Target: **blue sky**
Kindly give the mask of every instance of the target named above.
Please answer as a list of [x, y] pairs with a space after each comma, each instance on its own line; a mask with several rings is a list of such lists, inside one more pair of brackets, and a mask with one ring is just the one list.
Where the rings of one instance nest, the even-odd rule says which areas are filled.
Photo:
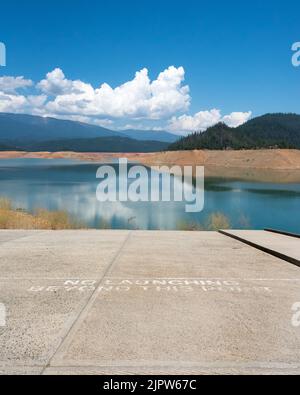
[[[7, 77], [23, 76], [27, 80], [32, 80], [32, 84], [8, 91], [6, 79], [6, 104], [0, 103], [0, 111], [27, 112], [97, 122], [114, 128], [126, 126], [143, 127], [165, 127], [177, 132], [187, 124], [194, 126], [219, 117], [205, 112], [217, 109], [223, 117], [235, 112], [247, 113], [251, 110], [253, 116], [269, 112], [300, 112], [300, 69], [291, 65], [291, 45], [300, 39], [300, 2], [292, 1], [215, 1], [185, 0], [119, 1], [93, 0], [53, 1], [49, 2], [4, 0], [1, 5], [0, 41], [5, 43], [7, 50], [7, 67], [0, 67], [0, 78]], [[172, 78], [182, 78], [173, 93], [183, 96], [175, 99], [174, 112], [172, 108], [152, 109], [161, 103], [162, 94], [153, 101], [139, 107], [136, 111], [129, 109], [123, 112], [105, 107], [97, 112], [99, 97], [93, 101], [93, 105], [81, 113], [73, 103], [67, 108], [58, 108], [64, 100], [59, 100], [44, 109], [48, 101], [55, 101], [55, 93], [49, 87], [42, 92], [38, 92], [34, 85], [45, 78], [46, 74], [59, 67], [66, 77], [62, 82], [79, 80], [98, 89], [104, 82], [115, 88], [134, 78], [137, 71], [147, 67], [151, 81], [170, 66], [174, 66], [175, 70], [184, 69], [185, 82], [181, 72], [172, 71]], [[10, 98], [12, 104], [7, 104], [8, 97], [20, 95], [27, 100], [30, 95], [48, 95], [47, 101], [41, 104], [41, 99], [29, 104], [15, 104], [19, 97]], [[189, 94], [179, 91], [184, 86], [189, 86]], [[69, 99], [70, 90], [58, 93], [67, 95], [62, 99]], [[204, 112], [195, 123], [194, 114]], [[113, 100], [119, 101], [118, 92], [114, 92]], [[173, 99], [171, 95], [168, 99], [171, 106]], [[132, 101], [131, 108], [136, 105]]]

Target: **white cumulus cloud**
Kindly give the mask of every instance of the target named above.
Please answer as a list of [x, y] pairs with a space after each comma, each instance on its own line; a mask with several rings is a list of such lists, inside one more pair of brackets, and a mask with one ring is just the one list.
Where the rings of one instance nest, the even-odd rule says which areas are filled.
[[[0, 112], [24, 113], [72, 120], [119, 129], [125, 128], [125, 125], [135, 125], [140, 129], [151, 130], [160, 130], [165, 128], [176, 133], [186, 133], [203, 130], [221, 121], [232, 127], [240, 126], [251, 117], [251, 112], [236, 112], [223, 116], [220, 110], [216, 109], [201, 111], [193, 115], [187, 115], [191, 102], [189, 86], [185, 84], [185, 71], [183, 67], [170, 66], [159, 74], [154, 80], [150, 79], [148, 69], [137, 71], [132, 79], [116, 87], [104, 83], [98, 87], [94, 87], [89, 83], [78, 80], [68, 79], [60, 68], [55, 69], [47, 74], [42, 80], [35, 85], [32, 81], [21, 76], [17, 77], [5, 76], [0, 78]], [[31, 87], [30, 94], [19, 90]]]
[[175, 132], [189, 132], [202, 131], [211, 126], [221, 121], [221, 114], [220, 110], [214, 109], [209, 111], [201, 111], [192, 116], [193, 115], [184, 115], [177, 117], [173, 117], [169, 123], [168, 129]]
[[33, 81], [24, 78], [23, 76], [15, 77], [7, 76], [3, 76], [5, 77], [0, 77], [0, 92], [7, 93], [16, 93], [17, 89], [25, 88], [29, 87], [33, 85]]
[[227, 124], [228, 126], [233, 127], [237, 127], [243, 124], [248, 121], [251, 117], [252, 116], [252, 112], [250, 111], [248, 112], [234, 112], [229, 115], [224, 116], [223, 118], [223, 122]]
[[[72, 81], [67, 79], [64, 74], [62, 70], [57, 68], [51, 72], [47, 73], [46, 78], [40, 81], [37, 86], [42, 92], [48, 95], [53, 96], [72, 94], [80, 94], [85, 92], [87, 84], [84, 83], [79, 80]], [[89, 85], [90, 89], [92, 87]]]
[[67, 80], [61, 69], [57, 69], [47, 74], [46, 78], [36, 85], [44, 93], [55, 97], [47, 102], [46, 109], [50, 113], [79, 115], [83, 116], [121, 118], [159, 119], [168, 117], [180, 111], [186, 111], [189, 107], [190, 101], [189, 90], [188, 86], [183, 86], [185, 72], [182, 67], [177, 68], [172, 66], [159, 74], [157, 80], [151, 81], [148, 74], [148, 70], [144, 69], [136, 73], [135, 78], [115, 88], [113, 88], [106, 83], [95, 89], [89, 84], [79, 81], [75, 81]]
[[37, 96], [31, 95], [27, 96], [16, 94], [7, 94], [0, 91], [0, 112], [15, 113], [27, 113], [35, 115], [44, 115], [44, 104], [47, 98], [46, 96], [42, 95], [35, 95]]
[[220, 122], [224, 122], [226, 124], [231, 127], [236, 127], [241, 125], [251, 118], [252, 112], [234, 112], [228, 115], [222, 116], [221, 111], [217, 109], [211, 109], [213, 110], [201, 111], [193, 115], [182, 115], [178, 117], [174, 117], [170, 120], [167, 129], [178, 134], [182, 132], [187, 133], [203, 131], [209, 127], [214, 125]]

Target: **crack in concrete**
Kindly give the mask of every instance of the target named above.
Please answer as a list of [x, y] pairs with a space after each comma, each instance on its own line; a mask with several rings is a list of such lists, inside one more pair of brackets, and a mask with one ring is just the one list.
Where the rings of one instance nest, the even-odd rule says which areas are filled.
[[55, 350], [50, 357], [48, 361], [44, 367], [41, 373], [43, 375], [46, 369], [51, 367], [52, 360], [58, 360], [57, 355], [66, 347], [67, 347], [72, 340], [77, 330], [80, 325], [84, 320], [88, 314], [95, 301], [99, 295], [99, 288], [101, 287], [104, 280], [109, 274], [111, 272], [124, 248], [130, 238], [132, 231], [129, 231], [125, 239], [120, 247], [112, 259], [101, 278], [97, 282], [94, 290], [86, 302], [84, 302], [84, 306], [80, 309], [79, 313], [73, 314], [76, 315], [75, 320], [73, 316], [70, 320], [72, 321], [71, 325], [68, 325], [68, 330], [63, 336]]

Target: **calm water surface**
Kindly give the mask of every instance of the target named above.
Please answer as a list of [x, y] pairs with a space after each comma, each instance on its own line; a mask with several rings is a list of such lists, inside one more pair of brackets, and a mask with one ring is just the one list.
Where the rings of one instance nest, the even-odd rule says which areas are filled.
[[115, 229], [152, 229], [173, 230], [181, 228], [182, 224], [187, 224], [191, 223], [204, 224], [212, 213], [221, 212], [229, 218], [233, 228], [262, 229], [268, 227], [300, 233], [300, 184], [292, 183], [288, 184], [259, 182], [239, 181], [222, 178], [205, 178], [205, 206], [203, 212], [195, 214], [187, 214], [184, 209], [185, 203], [129, 203], [101, 203], [96, 200], [96, 189], [99, 182], [96, 178], [96, 174], [99, 164], [65, 160], [21, 159], [0, 160], [0, 195], [10, 198], [13, 202], [15, 207], [33, 211], [38, 208], [43, 208], [51, 210], [65, 210], [88, 226], [94, 228], [108, 227]]

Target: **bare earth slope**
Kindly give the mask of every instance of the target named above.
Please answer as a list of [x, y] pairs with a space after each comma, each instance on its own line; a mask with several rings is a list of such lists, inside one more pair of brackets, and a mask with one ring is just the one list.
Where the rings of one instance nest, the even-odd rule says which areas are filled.
[[242, 151], [186, 151], [168, 152], [148, 154], [144, 154], [135, 155], [141, 162], [158, 163], [171, 163], [181, 165], [188, 164], [210, 166], [217, 167], [264, 169], [283, 170], [300, 169], [300, 150], [252, 150], [250, 151], [244, 150]]
[[122, 153], [118, 154], [62, 152], [51, 153], [47, 152], [34, 152], [36, 153], [11, 151], [9, 152], [0, 152], [0, 159], [15, 158], [47, 158], [51, 159], [58, 158], [64, 158], [93, 161], [98, 161], [107, 160], [111, 158], [126, 157], [131, 160], [137, 161], [149, 164], [155, 164], [202, 165], [210, 167], [260, 169], [285, 170], [293, 170], [300, 169], [300, 150], [258, 150], [226, 151], [187, 151], [165, 152], [145, 154], [130, 154]]

